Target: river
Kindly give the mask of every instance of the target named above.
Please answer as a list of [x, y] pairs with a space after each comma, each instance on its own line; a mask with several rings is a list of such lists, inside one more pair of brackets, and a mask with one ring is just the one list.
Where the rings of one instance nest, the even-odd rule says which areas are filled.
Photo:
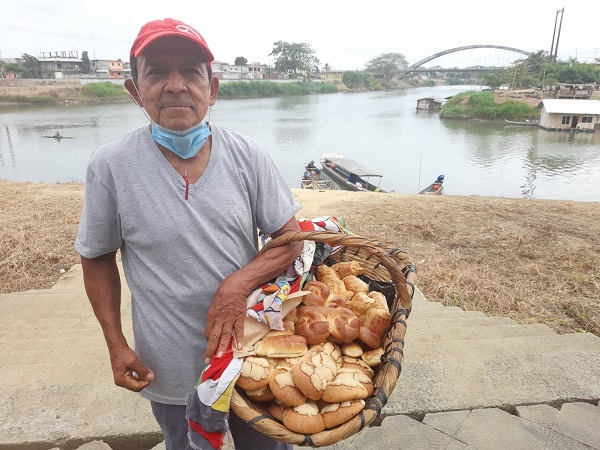
[[[507, 126], [503, 123], [488, 123], [440, 120], [438, 113], [416, 112], [416, 100], [426, 96], [447, 97], [472, 88], [468, 86], [440, 86], [432, 88], [417, 88], [385, 92], [348, 93], [252, 99], [219, 99], [211, 112], [211, 122], [252, 136], [264, 144], [290, 187], [299, 187], [304, 164], [311, 160], [317, 161], [322, 153], [338, 153], [356, 160], [382, 174], [381, 188], [400, 193], [415, 193], [430, 183], [440, 174], [445, 174], [445, 193], [452, 195], [475, 195], [592, 201], [600, 201], [600, 133], [569, 133], [551, 132], [535, 127]], [[142, 111], [131, 103], [95, 105], [82, 104], [53, 107], [13, 107], [0, 109], [0, 178], [17, 181], [50, 182], [84, 181], [87, 159], [96, 147], [148, 123]], [[58, 141], [44, 137], [56, 133], [74, 138]]]

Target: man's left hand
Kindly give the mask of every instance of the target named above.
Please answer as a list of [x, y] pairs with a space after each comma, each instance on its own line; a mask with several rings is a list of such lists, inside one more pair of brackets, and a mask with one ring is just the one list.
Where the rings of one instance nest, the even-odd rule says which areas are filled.
[[247, 292], [239, 287], [233, 280], [233, 278], [227, 278], [219, 287], [212, 301], [208, 314], [205, 334], [208, 342], [205, 357], [206, 364], [209, 364], [214, 355], [220, 356], [226, 351], [234, 332], [234, 344], [238, 350], [242, 349], [244, 344], [243, 340], [244, 336], [244, 322], [246, 315], [246, 300]]

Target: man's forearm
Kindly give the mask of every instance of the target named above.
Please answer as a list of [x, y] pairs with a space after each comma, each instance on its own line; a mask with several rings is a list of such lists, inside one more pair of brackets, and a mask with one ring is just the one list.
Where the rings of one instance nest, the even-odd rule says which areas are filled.
[[86, 292], [97, 319], [101, 326], [109, 350], [128, 346], [122, 330], [120, 309], [121, 303], [121, 288], [119, 272], [116, 262], [116, 251], [93, 259], [81, 257]]

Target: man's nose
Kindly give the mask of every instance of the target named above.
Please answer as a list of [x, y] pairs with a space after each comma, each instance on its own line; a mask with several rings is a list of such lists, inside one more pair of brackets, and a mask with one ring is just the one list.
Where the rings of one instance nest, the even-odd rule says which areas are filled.
[[174, 69], [169, 72], [166, 82], [165, 89], [172, 92], [181, 92], [186, 90], [186, 85], [185, 80], [179, 70]]

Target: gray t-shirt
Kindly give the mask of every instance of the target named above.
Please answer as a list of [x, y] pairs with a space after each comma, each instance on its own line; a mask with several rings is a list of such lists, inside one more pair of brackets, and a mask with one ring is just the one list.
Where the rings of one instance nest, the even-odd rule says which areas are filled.
[[141, 394], [148, 399], [166, 404], [185, 404], [186, 395], [193, 390], [203, 365], [206, 342], [204, 335], [207, 314], [213, 295], [224, 278], [254, 259], [257, 252], [257, 228], [267, 235], [277, 231], [293, 217], [300, 207], [263, 147], [254, 140], [226, 129], [212, 126], [212, 150], [208, 164], [200, 179], [189, 187], [189, 198], [185, 199], [185, 181], [169, 163], [153, 141], [148, 127], [144, 127], [95, 151], [89, 162], [86, 178], [84, 206], [75, 247], [83, 257], [92, 258], [121, 249], [124, 271], [132, 296], [132, 314], [135, 348], [142, 362], [155, 372], [156, 378]]

